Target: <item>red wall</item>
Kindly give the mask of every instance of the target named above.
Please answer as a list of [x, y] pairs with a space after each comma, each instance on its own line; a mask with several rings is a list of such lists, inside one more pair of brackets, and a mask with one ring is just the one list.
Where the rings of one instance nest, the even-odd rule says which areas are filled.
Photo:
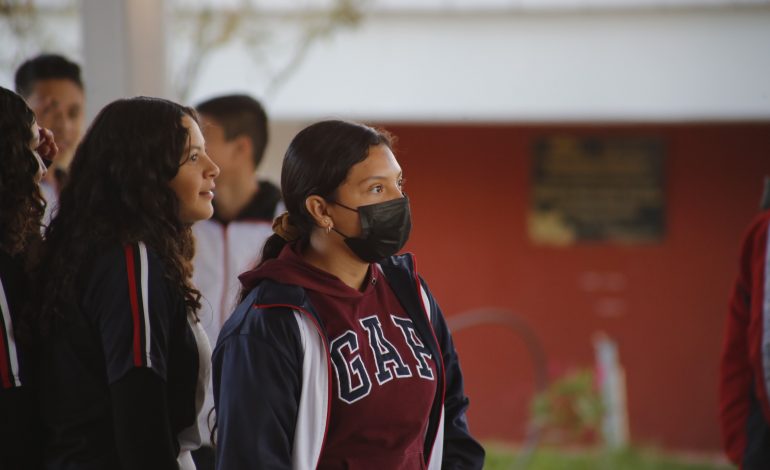
[[[680, 449], [718, 450], [720, 446], [717, 419], [718, 366], [727, 301], [736, 269], [740, 237], [757, 210], [763, 175], [770, 175], [770, 123], [750, 124], [581, 126], [565, 125], [384, 125], [399, 138], [395, 152], [404, 170], [413, 211], [414, 229], [407, 249], [416, 253], [419, 267], [448, 317], [479, 307], [503, 308], [521, 316], [534, 330], [544, 345], [552, 378], [577, 367], [592, 367], [594, 358], [592, 336], [602, 330], [618, 342], [621, 361], [626, 371], [631, 438], [634, 442]], [[533, 245], [528, 238], [526, 222], [530, 203], [530, 150], [536, 137], [554, 134], [605, 136], [659, 136], [666, 142], [666, 227], [662, 243], [627, 246], [592, 244], [560, 248]], [[470, 425], [481, 438], [520, 441], [533, 388], [533, 370], [521, 339], [503, 328], [479, 327], [458, 332], [456, 338], [466, 377], [466, 388], [471, 400]], [[592, 287], [586, 284], [592, 277], [600, 282]]]

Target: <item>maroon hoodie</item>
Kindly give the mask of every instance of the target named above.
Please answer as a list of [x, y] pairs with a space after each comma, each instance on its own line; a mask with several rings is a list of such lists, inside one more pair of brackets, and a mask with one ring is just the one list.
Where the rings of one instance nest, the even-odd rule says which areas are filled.
[[419, 357], [421, 350], [413, 345], [424, 345], [411, 320], [396, 297], [378, 265], [372, 263], [363, 291], [352, 289], [335, 276], [306, 263], [297, 252], [298, 245], [286, 245], [278, 257], [239, 277], [248, 291], [263, 279], [303, 287], [321, 321], [329, 346], [333, 375], [329, 427], [319, 466], [323, 469], [364, 469], [381, 468], [424, 469], [423, 444], [431, 406], [436, 390], [436, 372], [435, 357]]

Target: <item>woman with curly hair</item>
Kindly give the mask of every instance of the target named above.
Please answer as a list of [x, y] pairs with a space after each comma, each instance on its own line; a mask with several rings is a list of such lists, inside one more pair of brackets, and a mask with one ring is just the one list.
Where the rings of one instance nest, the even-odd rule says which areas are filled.
[[49, 161], [58, 153], [51, 132], [38, 126], [33, 113], [21, 97], [9, 90], [0, 87], [0, 443], [0, 469], [38, 468], [40, 463], [36, 460], [39, 429], [31, 390], [34, 373], [30, 371], [32, 359], [29, 349], [18, 343], [15, 327], [19, 325], [21, 312], [28, 302], [31, 291], [27, 275], [27, 269], [40, 242], [41, 221], [45, 206], [38, 184], [47, 171], [41, 155]]
[[61, 192], [57, 216], [48, 227], [36, 286], [43, 294], [34, 322], [43, 340], [40, 381], [41, 410], [49, 439], [45, 449], [46, 468], [195, 469], [189, 450], [197, 447], [201, 435], [196, 425], [208, 378], [210, 347], [197, 318], [200, 294], [190, 283], [194, 250], [191, 223], [211, 217], [214, 179], [220, 171], [207, 154], [194, 110], [163, 99], [143, 97], [114, 101], [99, 113], [78, 147], [71, 168], [70, 179]]

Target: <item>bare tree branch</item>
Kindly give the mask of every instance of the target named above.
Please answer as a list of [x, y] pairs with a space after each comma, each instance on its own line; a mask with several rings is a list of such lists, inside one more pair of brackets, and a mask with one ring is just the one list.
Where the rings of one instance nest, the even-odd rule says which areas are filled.
[[[190, 49], [184, 60], [175, 83], [178, 97], [181, 101], [187, 101], [203, 70], [214, 55], [225, 47], [238, 43], [245, 45], [250, 52], [250, 59], [262, 70], [269, 71], [280, 50], [275, 43], [275, 38], [265, 17], [259, 10], [256, 1], [243, 0], [237, 9], [214, 9], [207, 7], [197, 11], [178, 11], [179, 25], [181, 35], [190, 34]], [[336, 0], [332, 7], [318, 11], [311, 14], [297, 17], [294, 21], [302, 31], [287, 57], [278, 69], [268, 74], [268, 81], [264, 94], [270, 95], [276, 92], [299, 67], [306, 58], [312, 47], [318, 40], [333, 35], [338, 29], [354, 26], [360, 22], [364, 5], [368, 0]]]

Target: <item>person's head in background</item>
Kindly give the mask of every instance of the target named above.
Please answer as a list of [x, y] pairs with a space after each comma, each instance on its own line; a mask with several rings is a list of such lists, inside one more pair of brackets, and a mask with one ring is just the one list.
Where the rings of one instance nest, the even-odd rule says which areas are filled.
[[79, 65], [60, 55], [52, 54], [42, 54], [24, 62], [17, 70], [15, 76], [16, 91], [26, 100], [34, 113], [40, 126], [52, 130], [59, 148], [59, 152], [54, 162], [54, 171], [50, 172], [47, 180], [52, 182], [54, 176], [68, 169], [76, 148], [82, 136], [85, 110], [85, 101], [84, 88]]
[[0, 87], [0, 250], [12, 256], [24, 252], [32, 242], [40, 239], [40, 227], [45, 205], [38, 184], [46, 172], [46, 167], [41, 156], [49, 158], [56, 153], [56, 146], [53, 142], [50, 131], [41, 130], [36, 121], [35, 116], [22, 97], [11, 91]]
[[261, 103], [248, 95], [234, 94], [216, 97], [202, 102], [196, 106], [202, 122], [201, 128], [206, 140], [208, 153], [221, 170], [217, 182], [217, 196], [215, 203], [218, 217], [227, 221], [234, 219], [259, 190], [257, 171], [264, 155], [268, 140], [268, 118]]

